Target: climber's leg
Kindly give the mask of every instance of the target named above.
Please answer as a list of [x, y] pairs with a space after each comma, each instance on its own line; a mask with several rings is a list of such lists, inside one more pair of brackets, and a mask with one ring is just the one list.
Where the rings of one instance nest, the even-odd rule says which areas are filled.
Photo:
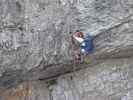
[[82, 54], [81, 56], [80, 50], [77, 50], [76, 52], [75, 50], [74, 57], [75, 62], [80, 64], [82, 59]]

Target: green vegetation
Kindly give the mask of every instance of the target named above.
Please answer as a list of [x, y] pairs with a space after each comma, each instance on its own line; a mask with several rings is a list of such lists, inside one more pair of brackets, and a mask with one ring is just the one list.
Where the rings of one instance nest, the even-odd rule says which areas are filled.
[[57, 82], [54, 78], [54, 80], [51, 80], [47, 81], [47, 83], [48, 87], [52, 86], [58, 83]]

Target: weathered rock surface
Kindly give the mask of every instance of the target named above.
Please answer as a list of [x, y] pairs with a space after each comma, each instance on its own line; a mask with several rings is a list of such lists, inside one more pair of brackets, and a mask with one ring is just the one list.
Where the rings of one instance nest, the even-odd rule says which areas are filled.
[[57, 80], [57, 81], [58, 82], [49, 88], [53, 91], [51, 92], [53, 99], [51, 100], [132, 100], [133, 98], [133, 61], [132, 63], [133, 58], [125, 58], [123, 59], [119, 59], [105, 60], [99, 64], [96, 65], [92, 67], [82, 70], [78, 72], [74, 73], [59, 77]]
[[132, 63], [133, 58], [122, 58], [120, 59], [113, 59], [105, 60], [102, 62], [92, 67], [87, 68], [74, 73], [69, 74], [58, 77], [57, 79], [52, 81], [50, 79], [48, 82], [42, 81], [29, 81], [22, 84], [14, 88], [7, 91], [1, 95], [1, 100], [132, 100], [133, 98], [133, 61]]
[[48, 86], [44, 83], [46, 82], [38, 82], [40, 81], [36, 82], [32, 82], [28, 81], [29, 82], [25, 82], [15, 88], [9, 90], [2, 94], [3, 96], [2, 95], [1, 100], [50, 100], [49, 95], [50, 94], [49, 91], [46, 86]]
[[19, 83], [23, 82], [24, 80], [28, 80], [47, 79], [63, 74], [67, 72], [71, 72], [73, 68], [73, 51], [71, 46], [69, 42], [70, 40], [69, 31], [73, 32], [77, 29], [79, 29], [85, 33], [91, 32], [90, 33], [95, 36], [94, 38], [95, 52], [86, 58], [86, 62], [89, 64], [77, 65], [76, 68], [78, 69], [86, 67], [96, 64], [104, 60], [104, 59], [123, 58], [131, 57], [133, 54], [132, 49], [133, 51], [133, 7], [133, 0], [70, 0], [10, 0], [0, 0], [0, 61], [0, 88], [1, 90], [15, 86]]

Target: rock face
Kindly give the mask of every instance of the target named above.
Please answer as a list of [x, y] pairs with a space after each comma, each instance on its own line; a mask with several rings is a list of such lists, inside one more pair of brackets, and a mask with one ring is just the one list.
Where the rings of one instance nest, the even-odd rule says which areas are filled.
[[74, 73], [69, 74], [58, 77], [56, 80], [50, 80], [46, 82], [44, 81], [29, 81], [22, 84], [15, 88], [9, 90], [2, 94], [1, 95], [1, 100], [132, 100], [133, 98], [133, 61], [132, 63], [133, 58], [123, 58], [119, 59], [114, 59], [106, 60], [92, 67], [87, 68]]
[[[79, 69], [91, 66], [95, 67], [92, 69], [97, 69], [97, 64], [103, 63], [103, 66], [112, 66], [116, 64], [113, 59], [117, 59], [119, 65], [121, 59], [127, 59], [130, 61], [124, 60], [122, 67], [127, 66], [131, 66], [132, 62], [129, 58], [133, 57], [133, 14], [133, 1], [131, 0], [12, 0], [0, 0], [0, 62], [0, 91], [13, 87], [24, 81], [31, 80], [31, 81], [41, 79], [42, 80], [50, 79], [52, 78], [68, 72], [72, 72], [73, 67], [78, 70]], [[95, 52], [91, 54], [85, 58], [86, 63], [81, 65], [76, 64], [75, 66], [73, 63], [74, 62], [73, 55], [74, 51], [71, 45], [71, 37], [70, 32], [74, 32], [76, 29], [83, 31], [85, 34], [90, 33], [94, 38]], [[73, 97], [65, 96], [69, 98], [65, 99], [62, 97], [58, 96], [59, 97], [57, 100], [71, 100], [75, 100]], [[105, 95], [105, 99], [108, 100], [106, 97], [110, 96], [114, 94], [102, 94]], [[49, 94], [56, 98], [55, 92], [54, 94]], [[109, 60], [109, 65], [105, 63], [108, 63], [104, 60]], [[97, 75], [93, 75], [98, 79], [99, 79]], [[69, 95], [67, 91], [65, 95]], [[81, 100], [77, 96], [77, 100]], [[99, 65], [100, 66], [99, 70], [103, 68]], [[65, 90], [60, 89], [60, 90], [65, 92]], [[75, 94], [70, 94], [75, 97]], [[87, 72], [84, 73], [89, 73], [88, 69]], [[128, 78], [132, 80], [132, 77]], [[93, 91], [97, 91], [95, 88]], [[131, 83], [130, 81], [126, 83]], [[125, 72], [128, 73], [128, 71]], [[97, 85], [94, 86], [97, 87]], [[92, 93], [93, 98], [94, 97]]]
[[52, 92], [53, 100], [132, 100], [133, 98], [133, 75], [132, 77], [133, 71], [132, 72], [133, 67], [132, 58], [127, 58], [123, 59], [118, 59], [106, 60], [97, 65], [90, 68], [85, 69], [87, 70], [82, 70], [74, 74], [69, 74], [58, 78], [57, 80], [57, 84], [51, 86]]
[[49, 94], [50, 94], [47, 88], [46, 87], [45, 83], [43, 82], [33, 82], [27, 81], [29, 82], [25, 82], [18, 86], [17, 86], [16, 90], [15, 88], [7, 91], [8, 92], [5, 92], [1, 98], [3, 100], [45, 100], [43, 99], [47, 100], [51, 100], [49, 98]]
[[[0, 1], [1, 5], [0, 18], [1, 18], [0, 27], [1, 32], [0, 33], [0, 71], [1, 79], [0, 77], [1, 82], [0, 85], [2, 88], [4, 84], [6, 88], [7, 87], [10, 87], [8, 83], [13, 83], [13, 81], [17, 80], [18, 82], [24, 80], [29, 76], [29, 79], [37, 79], [40, 77], [39, 72], [43, 69], [45, 69], [50, 66], [54, 66], [56, 64], [65, 64], [71, 61], [72, 59], [70, 47], [68, 42], [65, 41], [65, 37], [69, 39], [69, 32], [71, 27], [74, 31], [74, 29], [75, 28], [77, 23], [72, 21], [75, 21], [72, 17], [76, 11], [71, 11], [71, 8], [69, 4], [65, 6], [63, 6], [61, 1], [55, 0], [38, 0], [13, 0], [15, 1], [9, 0], [2, 0]], [[31, 75], [35, 73], [35, 76]], [[73, 27], [70, 26], [72, 25]], [[36, 72], [33, 71], [35, 70]]]

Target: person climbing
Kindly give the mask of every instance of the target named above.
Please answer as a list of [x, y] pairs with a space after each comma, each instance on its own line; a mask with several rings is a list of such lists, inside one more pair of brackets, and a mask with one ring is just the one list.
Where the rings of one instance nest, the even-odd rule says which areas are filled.
[[75, 59], [79, 62], [80, 60], [80, 63], [83, 63], [83, 56], [88, 54], [92, 52], [94, 47], [93, 46], [93, 39], [92, 38], [88, 33], [85, 37], [83, 33], [78, 30], [73, 34], [73, 38], [78, 42], [79, 50], [75, 51], [76, 52], [75, 55]]

